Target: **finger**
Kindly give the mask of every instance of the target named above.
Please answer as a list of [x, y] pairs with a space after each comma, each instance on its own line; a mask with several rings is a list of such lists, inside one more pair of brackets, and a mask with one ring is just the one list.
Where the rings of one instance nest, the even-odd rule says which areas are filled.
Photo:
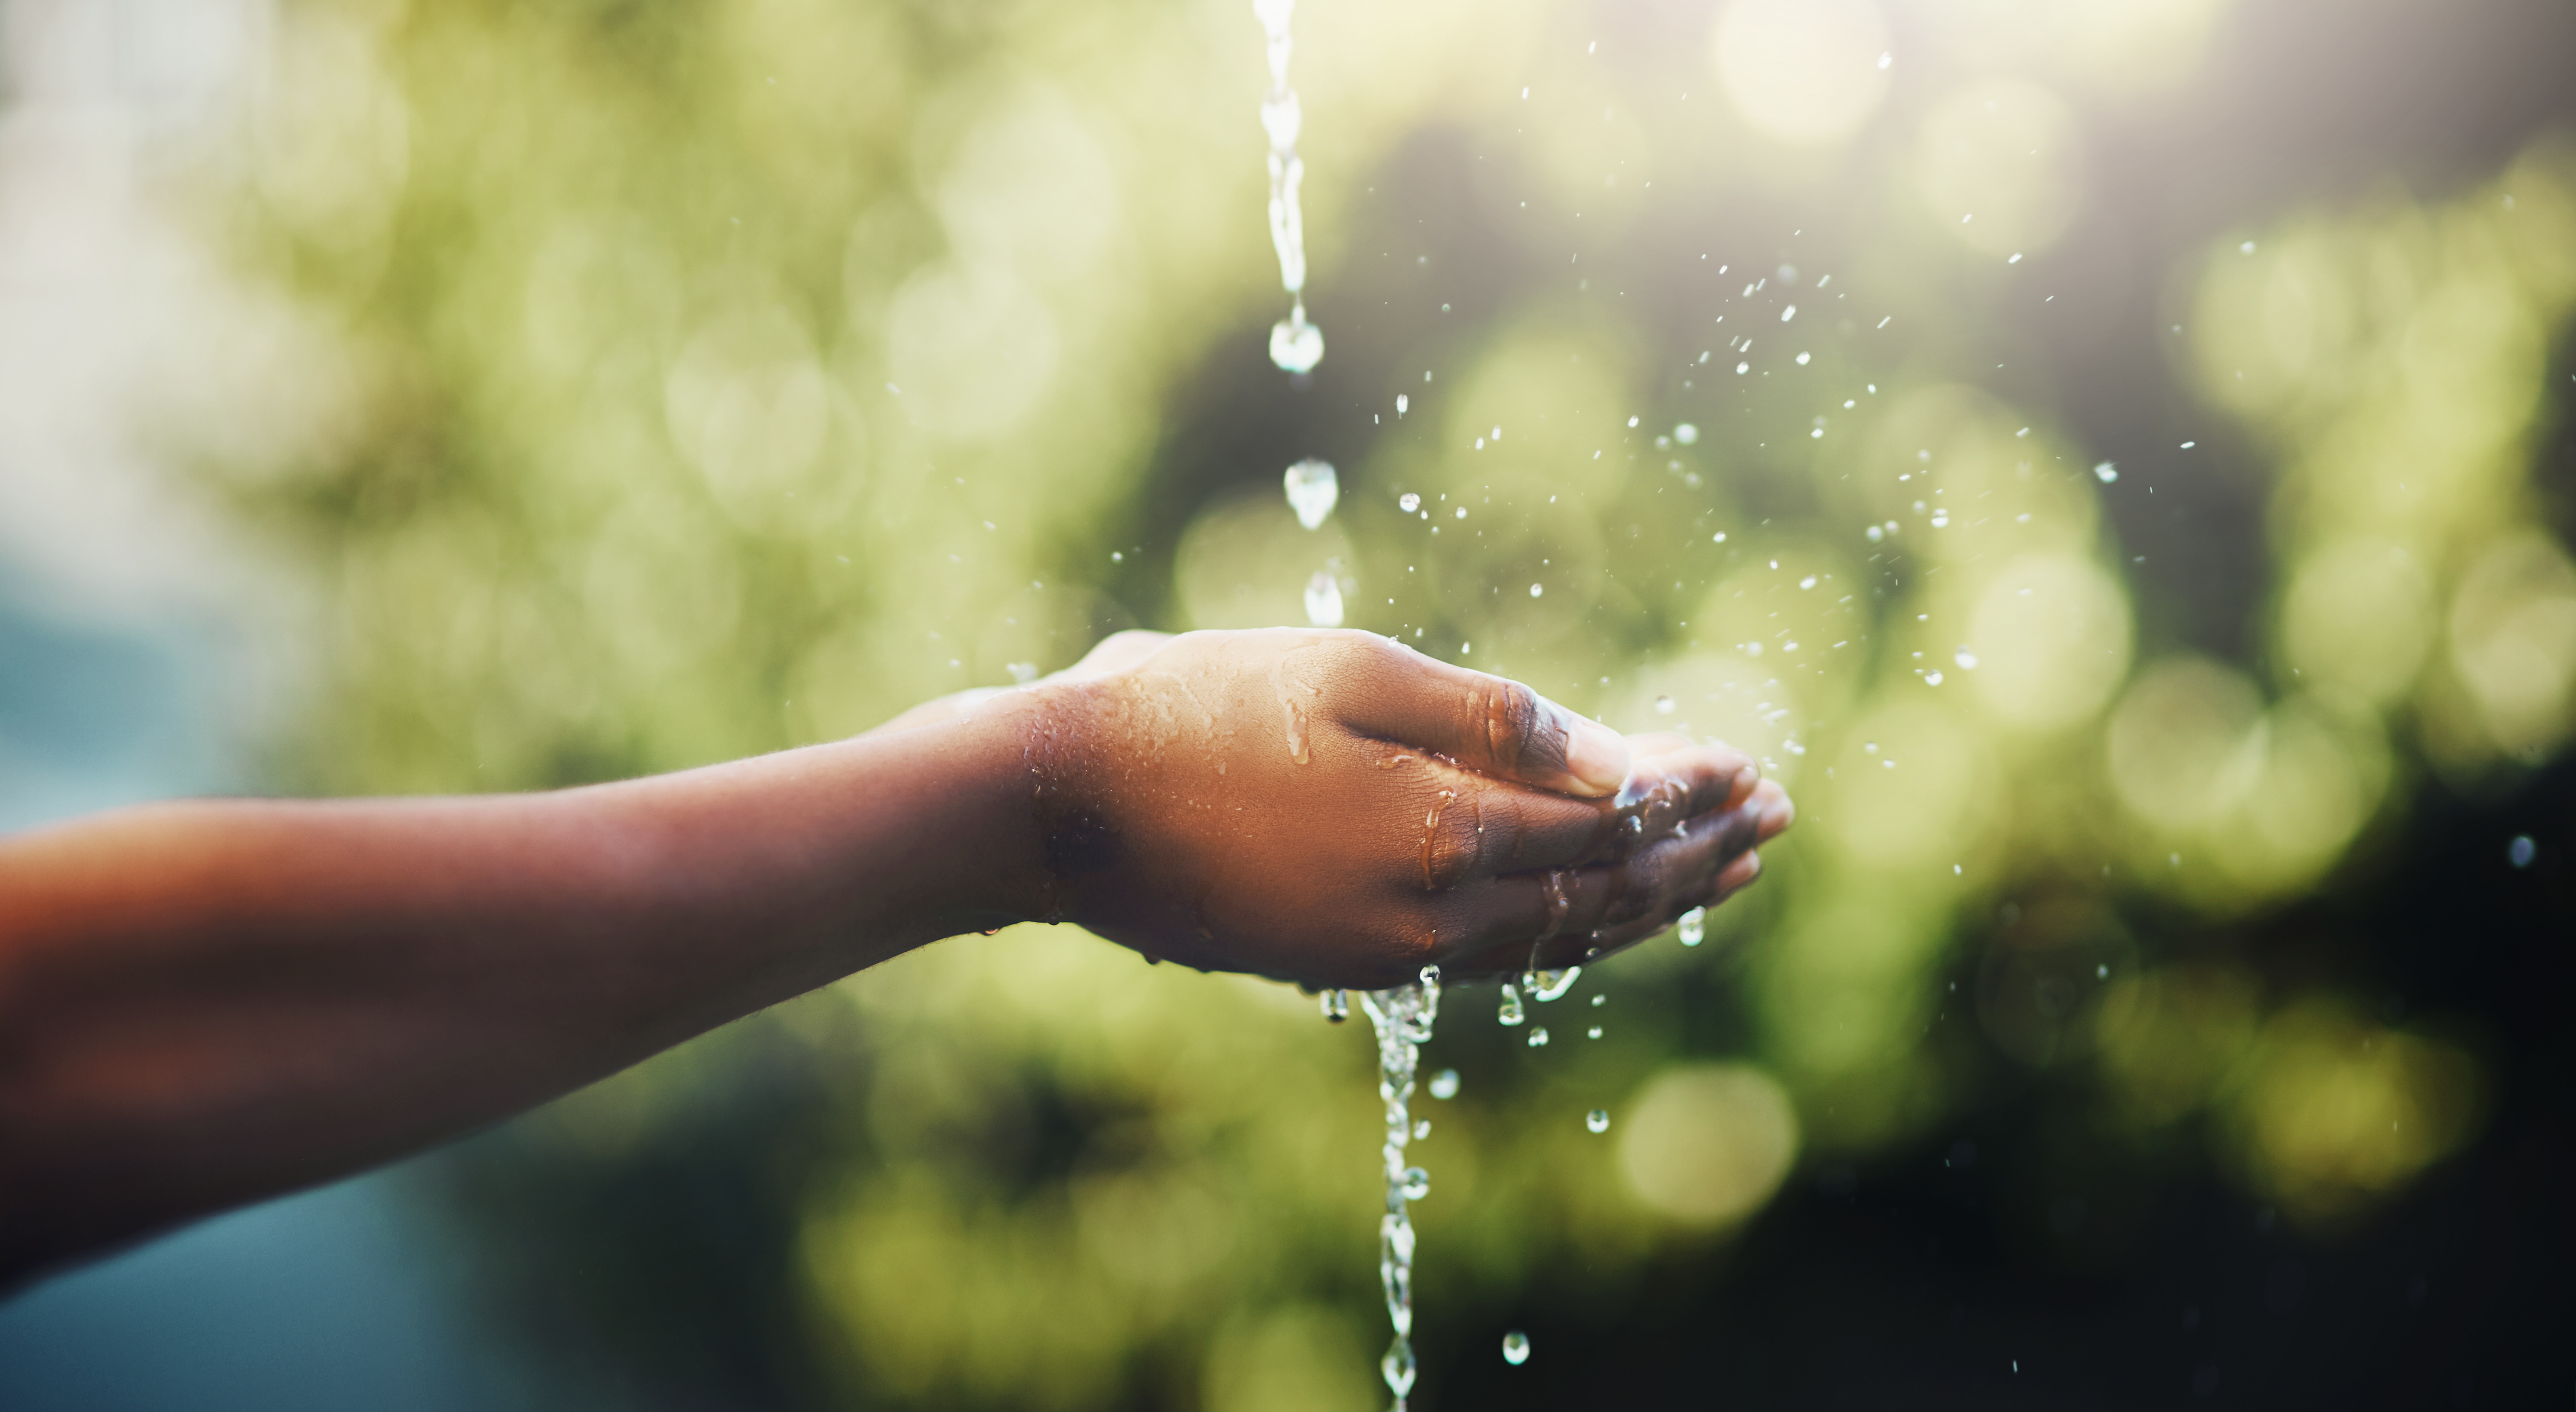
[[1775, 781], [1764, 780], [1750, 793], [1749, 800], [1760, 820], [1760, 839], [1766, 842], [1782, 833], [1795, 821], [1795, 805], [1783, 787]]
[[1599, 797], [1614, 795], [1629, 776], [1629, 745], [1618, 733], [1545, 698], [1523, 684], [1437, 661], [1402, 645], [1370, 636], [1357, 656], [1341, 712], [1344, 724], [1366, 734], [1439, 752], [1472, 769], [1576, 796]]
[[1714, 752], [1737, 763], [1738, 779], [1721, 807], [1734, 808], [1743, 804], [1763, 777], [1757, 764], [1749, 754], [1722, 741], [1701, 742], [1679, 734], [1660, 732], [1628, 737], [1633, 759], [1631, 776], [1645, 773], [1654, 767], [1654, 762], [1661, 757], [1699, 752]]
[[1694, 816], [1720, 811], [1752, 793], [1751, 765], [1730, 751], [1692, 746], [1643, 761], [1614, 800], [1577, 799], [1465, 772], [1427, 755], [1395, 754], [1386, 763], [1422, 770], [1427, 791], [1423, 886], [1438, 891], [1470, 879], [1569, 867], [1626, 857]]
[[1758, 837], [1761, 817], [1748, 808], [1700, 815], [1623, 861], [1573, 869], [1501, 877], [1461, 889], [1460, 905], [1441, 933], [1459, 937], [1462, 975], [1517, 970], [1529, 965], [1534, 942], [1544, 965], [1579, 964], [1597, 932], [1608, 943], [1641, 924], [1649, 935], [1692, 906], [1705, 905], [1750, 881], [1759, 863], [1745, 863]]

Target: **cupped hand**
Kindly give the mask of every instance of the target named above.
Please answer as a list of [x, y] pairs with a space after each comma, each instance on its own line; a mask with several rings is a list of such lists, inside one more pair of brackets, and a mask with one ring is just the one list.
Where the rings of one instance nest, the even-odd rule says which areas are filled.
[[1383, 989], [1437, 962], [1449, 978], [1569, 965], [1657, 933], [1686, 909], [1720, 902], [1759, 872], [1754, 847], [1790, 823], [1789, 799], [1739, 752], [1670, 736], [1623, 737], [1507, 680], [1438, 662], [1373, 633], [1285, 630], [1114, 636], [1077, 667], [1041, 682], [1028, 756], [1056, 914], [1153, 957], [1328, 986]]

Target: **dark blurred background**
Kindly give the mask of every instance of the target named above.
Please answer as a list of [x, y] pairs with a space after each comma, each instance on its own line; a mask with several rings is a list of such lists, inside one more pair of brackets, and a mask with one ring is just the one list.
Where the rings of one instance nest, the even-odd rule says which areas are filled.
[[[1755, 749], [1800, 797], [1802, 824], [1696, 948], [1661, 938], [1535, 1010], [1545, 1050], [1457, 990], [1424, 1062], [1462, 1075], [1423, 1143], [1418, 1406], [2565, 1406], [2566, 939], [2576, 934], [2575, 573], [2576, 9], [2510, 0], [1772, 0], [1304, 5], [1295, 16], [1320, 367], [1291, 380], [1263, 355], [1285, 303], [1262, 221], [1261, 26], [1241, 3], [0, 0], [0, 827], [207, 789], [358, 793], [545, 787], [683, 766], [863, 730], [922, 697], [1062, 667], [1107, 630], [1303, 623], [1320, 572], [1349, 622], [1532, 684], [1619, 727], [1719, 735]], [[1368, 1042], [1281, 987], [1159, 968], [1060, 928], [950, 941], [721, 1032], [493, 1132], [385, 1173], [219, 1220], [0, 1306], [0, 1406], [382, 1406], [1359, 1408], [1381, 1404]], [[1341, 507], [1309, 532], [1276, 488], [1300, 456], [1337, 464]]]

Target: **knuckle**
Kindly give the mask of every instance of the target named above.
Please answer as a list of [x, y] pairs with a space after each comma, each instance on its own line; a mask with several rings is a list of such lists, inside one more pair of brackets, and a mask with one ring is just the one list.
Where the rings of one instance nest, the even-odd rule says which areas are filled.
[[1536, 693], [1520, 683], [1497, 679], [1483, 692], [1482, 709], [1486, 747], [1490, 760], [1497, 766], [1506, 770], [1518, 767], [1540, 739], [1542, 715]]

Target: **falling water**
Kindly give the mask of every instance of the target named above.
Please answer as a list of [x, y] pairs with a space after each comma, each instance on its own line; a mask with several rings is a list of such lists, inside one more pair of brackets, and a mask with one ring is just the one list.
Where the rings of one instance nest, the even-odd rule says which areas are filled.
[[1292, 296], [1291, 312], [1271, 332], [1270, 353], [1276, 366], [1292, 373], [1310, 373], [1323, 356], [1323, 336], [1307, 319], [1302, 294], [1306, 271], [1300, 198], [1304, 164], [1295, 149], [1303, 123], [1299, 96], [1288, 86], [1287, 71], [1294, 44], [1289, 31], [1296, 0], [1254, 0], [1255, 11], [1264, 26], [1272, 89], [1261, 105], [1261, 118], [1270, 140], [1268, 222], [1280, 265], [1283, 288]]
[[1428, 1194], [1428, 1173], [1407, 1163], [1407, 1147], [1414, 1131], [1407, 1104], [1413, 1092], [1420, 1045], [1431, 1040], [1440, 996], [1440, 968], [1426, 965], [1417, 984], [1361, 993], [1362, 1004], [1377, 1031], [1380, 1065], [1379, 1093], [1384, 1104], [1383, 1172], [1385, 1184], [1385, 1206], [1380, 1225], [1380, 1275], [1394, 1336], [1379, 1366], [1394, 1397], [1394, 1412], [1403, 1412], [1417, 1371], [1410, 1335], [1413, 1327], [1412, 1271], [1415, 1237], [1407, 1203]]

